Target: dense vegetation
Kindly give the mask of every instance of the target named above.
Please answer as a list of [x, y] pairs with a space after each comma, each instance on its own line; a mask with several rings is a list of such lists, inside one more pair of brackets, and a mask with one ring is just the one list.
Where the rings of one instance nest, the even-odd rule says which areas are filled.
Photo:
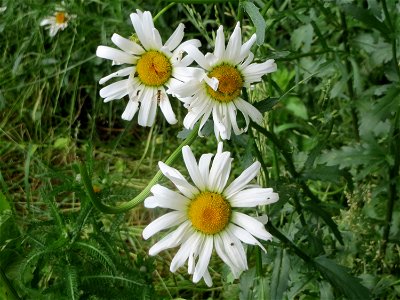
[[[245, 0], [241, 1], [127, 1], [65, 0], [64, 9], [76, 16], [65, 29], [52, 38], [40, 24], [41, 20], [55, 11], [55, 2], [40, 0], [2, 0], [0, 20], [0, 299], [174, 299], [398, 299], [400, 295], [400, 209], [399, 196], [400, 138], [399, 134], [400, 84], [400, 4], [395, 1], [318, 1]], [[127, 38], [134, 32], [128, 16], [137, 9], [148, 10], [157, 18], [154, 23], [166, 40], [180, 22], [185, 24], [186, 38], [201, 39], [203, 51], [209, 51], [220, 23], [230, 33], [239, 19], [242, 24], [244, 41], [257, 31], [258, 39], [253, 51], [258, 62], [274, 57], [279, 69], [247, 92], [249, 100], [266, 115], [262, 126], [252, 123], [249, 131], [226, 142], [224, 147], [233, 153], [235, 165], [234, 175], [240, 174], [255, 158], [262, 163], [259, 184], [273, 188], [280, 194], [280, 201], [266, 208], [261, 206], [257, 213], [269, 215], [267, 228], [274, 237], [273, 242], [265, 243], [268, 255], [253, 246], [247, 246], [249, 269], [234, 281], [228, 268], [214, 255], [211, 266], [214, 287], [192, 283], [185, 269], [170, 274], [169, 265], [176, 248], [152, 258], [147, 253], [156, 238], [145, 242], [141, 236], [143, 228], [162, 213], [162, 209], [149, 211], [142, 204], [123, 214], [105, 214], [94, 207], [81, 176], [82, 164], [88, 171], [96, 197], [109, 205], [126, 202], [141, 192], [158, 169], [157, 162], [166, 160], [187, 133], [181, 124], [187, 110], [176, 100], [172, 101], [179, 123], [170, 127], [160, 113], [154, 127], [145, 128], [120, 119], [127, 99], [104, 104], [99, 94], [99, 79], [114, 71], [110, 63], [95, 56], [97, 45], [112, 45], [110, 39], [114, 31]], [[196, 155], [216, 151], [216, 142], [211, 129], [208, 137], [196, 139], [191, 147]], [[180, 157], [173, 166], [184, 171]]]

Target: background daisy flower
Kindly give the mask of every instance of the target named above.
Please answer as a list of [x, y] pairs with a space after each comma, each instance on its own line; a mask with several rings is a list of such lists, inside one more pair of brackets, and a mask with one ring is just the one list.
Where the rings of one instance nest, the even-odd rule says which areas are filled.
[[59, 10], [61, 11], [56, 11], [53, 16], [49, 16], [44, 19], [40, 22], [40, 26], [46, 26], [46, 30], [48, 28], [50, 37], [54, 37], [57, 33], [59, 30], [63, 30], [68, 27], [68, 21], [71, 19], [76, 17], [76, 15], [70, 15], [64, 11]]
[[272, 236], [266, 231], [264, 225], [255, 219], [243, 213], [237, 211], [237, 208], [271, 204], [278, 200], [278, 194], [273, 192], [272, 188], [262, 188], [256, 185], [249, 185], [250, 181], [259, 173], [260, 163], [256, 161], [231, 183], [227, 184], [230, 173], [232, 159], [229, 152], [222, 152], [222, 142], [220, 142], [213, 162], [211, 153], [202, 155], [198, 164], [189, 146], [185, 146], [182, 150], [184, 162], [194, 184], [190, 184], [176, 169], [159, 162], [159, 167], [163, 174], [171, 180], [179, 191], [173, 191], [160, 185], [155, 185], [151, 190], [153, 196], [148, 197], [144, 203], [147, 208], [161, 207], [172, 209], [173, 211], [161, 216], [146, 227], [143, 232], [143, 236], [146, 240], [161, 230], [179, 226], [150, 248], [149, 255], [155, 255], [166, 249], [181, 246], [171, 263], [170, 270], [174, 272], [188, 261], [188, 273], [193, 275], [193, 282], [197, 283], [202, 277], [208, 286], [212, 286], [212, 280], [208, 270], [209, 261], [214, 248], [219, 256], [230, 268], [234, 277], [237, 278], [243, 270], [248, 270], [246, 255], [242, 242], [260, 246], [265, 252], [265, 249], [256, 238], [264, 240], [271, 240]]
[[139, 108], [138, 125], [151, 127], [154, 123], [158, 105], [169, 124], [173, 124], [177, 122], [168, 97], [166, 88], [177, 88], [181, 83], [193, 78], [194, 74], [199, 73], [199, 69], [187, 67], [194, 61], [189, 57], [182, 57], [183, 52], [189, 45], [195, 48], [200, 46], [200, 42], [196, 40], [190, 40], [181, 44], [184, 33], [184, 24], [179, 24], [175, 31], [163, 45], [159, 32], [154, 26], [151, 14], [147, 11], [142, 12], [138, 10], [130, 15], [131, 20], [140, 44], [114, 33], [111, 40], [120, 50], [105, 46], [99, 46], [95, 54], [99, 57], [112, 60], [114, 65], [127, 64], [133, 65], [125, 68], [100, 79], [100, 85], [115, 77], [129, 77], [126, 79], [120, 80], [105, 87], [100, 90], [100, 96], [104, 98], [104, 102], [122, 98], [128, 94], [129, 101], [125, 110], [122, 115], [123, 120], [132, 120]]
[[[261, 113], [252, 105], [240, 97], [242, 88], [248, 86], [253, 83], [261, 81], [261, 77], [266, 74], [276, 71], [277, 67], [273, 59], [269, 59], [263, 63], [252, 63], [254, 56], [250, 49], [256, 40], [255, 33], [246, 43], [242, 44], [240, 23], [238, 22], [230, 38], [227, 46], [225, 48], [225, 39], [222, 25], [217, 31], [214, 53], [208, 53], [204, 56], [196, 47], [188, 47], [187, 52], [204, 70], [203, 76], [201, 81], [193, 79], [189, 83], [174, 90], [180, 100], [184, 102], [185, 106], [189, 109], [184, 121], [184, 126], [189, 129], [192, 129], [195, 123], [201, 118], [200, 131], [212, 113], [214, 124], [214, 131], [217, 138], [230, 139], [232, 128], [236, 136], [247, 130], [250, 119], [257, 123], [261, 123], [262, 119]], [[239, 128], [236, 120], [238, 109], [243, 115], [246, 122], [246, 127], [242, 129]]]

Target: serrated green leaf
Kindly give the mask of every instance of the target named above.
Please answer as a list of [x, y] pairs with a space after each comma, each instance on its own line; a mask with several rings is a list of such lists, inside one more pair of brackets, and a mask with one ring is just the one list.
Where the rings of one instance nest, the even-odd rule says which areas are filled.
[[277, 98], [268, 98], [261, 101], [257, 102], [253, 104], [261, 113], [264, 113], [268, 111], [271, 111], [275, 105], [279, 102], [279, 99]]
[[333, 260], [329, 259], [324, 256], [319, 256], [321, 257], [314, 258], [315, 265], [321, 273], [335, 288], [339, 290], [349, 299], [357, 300], [361, 299], [365, 300], [370, 299], [370, 293], [368, 289], [360, 283], [360, 280], [348, 274], [348, 270], [344, 267], [335, 263]]
[[257, 41], [256, 41], [258, 45], [260, 45], [264, 43], [265, 35], [266, 23], [259, 11], [259, 8], [255, 6], [252, 2], [245, 1], [242, 5], [243, 5], [244, 10], [246, 11], [254, 25], [256, 29]]
[[311, 48], [311, 44], [313, 40], [314, 30], [314, 29], [311, 24], [307, 24], [301, 26], [293, 31], [293, 34], [291, 35], [291, 39], [293, 47], [296, 50], [302, 49], [304, 53], [305, 52], [309, 52]]
[[366, 9], [359, 7], [349, 4], [351, 5], [346, 5], [342, 6], [342, 10], [346, 13], [352, 16], [363, 23], [369, 27], [367, 28], [373, 28], [379, 31], [386, 36], [390, 34], [390, 31], [388, 27], [382, 22], [377, 19], [371, 12]]
[[277, 251], [277, 255], [274, 262], [274, 269], [272, 274], [271, 283], [271, 290], [270, 299], [284, 299], [283, 294], [287, 290], [288, 286], [289, 280], [290, 260], [288, 255], [286, 249], [281, 249]]
[[314, 167], [316, 168], [308, 169], [302, 172], [302, 177], [307, 180], [315, 180], [326, 181], [335, 183], [339, 183], [341, 175], [341, 172], [337, 166], [316, 165], [318, 166]]

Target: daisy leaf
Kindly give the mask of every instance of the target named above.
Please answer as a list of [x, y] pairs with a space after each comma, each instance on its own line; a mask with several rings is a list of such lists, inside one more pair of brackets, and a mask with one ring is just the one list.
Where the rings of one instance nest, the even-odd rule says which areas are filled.
[[246, 0], [243, 4], [244, 11], [245, 10], [246, 11], [253, 23], [256, 28], [257, 42], [258, 45], [264, 44], [266, 25], [266, 23], [264, 19], [260, 13], [258, 8], [252, 3], [247, 1]]

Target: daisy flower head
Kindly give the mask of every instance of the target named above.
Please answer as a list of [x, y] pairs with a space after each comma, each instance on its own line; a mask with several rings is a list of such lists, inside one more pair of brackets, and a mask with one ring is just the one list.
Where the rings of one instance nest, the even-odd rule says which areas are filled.
[[40, 26], [46, 26], [46, 29], [50, 30], [49, 31], [49, 35], [50, 37], [54, 37], [57, 33], [59, 30], [63, 30], [68, 27], [68, 23], [71, 19], [76, 18], [76, 15], [69, 15], [68, 13], [61, 9], [57, 9], [54, 15], [46, 17], [40, 22]]
[[172, 210], [149, 224], [143, 231], [143, 237], [147, 239], [162, 230], [177, 226], [177, 228], [168, 234], [150, 248], [149, 255], [155, 255], [166, 249], [180, 246], [170, 265], [170, 270], [174, 272], [188, 261], [188, 273], [193, 275], [193, 282], [198, 283], [202, 277], [208, 286], [212, 286], [212, 280], [208, 268], [213, 248], [220, 258], [229, 266], [234, 277], [238, 278], [242, 271], [248, 269], [246, 255], [242, 242], [248, 244], [257, 245], [266, 250], [256, 238], [264, 240], [271, 240], [272, 236], [266, 230], [263, 224], [257, 220], [237, 210], [239, 208], [270, 204], [279, 200], [278, 194], [273, 192], [272, 188], [263, 188], [256, 185], [250, 185], [249, 182], [256, 177], [260, 169], [260, 163], [256, 161], [239, 176], [228, 185], [228, 179], [230, 175], [232, 159], [229, 152], [222, 152], [222, 141], [218, 146], [218, 150], [212, 162], [213, 153], [203, 154], [197, 162], [189, 146], [183, 146], [182, 151], [185, 164], [193, 183], [189, 183], [179, 171], [159, 161], [159, 166], [162, 173], [173, 182], [178, 191], [171, 190], [158, 184], [152, 187], [151, 191], [153, 195], [145, 199], [144, 205], [148, 208], [162, 207]]
[[151, 13], [147, 11], [143, 12], [138, 10], [130, 15], [131, 20], [137, 36], [138, 43], [131, 39], [127, 39], [115, 33], [110, 40], [120, 49], [104, 46], [97, 47], [96, 56], [112, 60], [114, 65], [126, 64], [131, 65], [100, 79], [99, 83], [102, 84], [115, 77], [128, 77], [100, 89], [100, 96], [104, 98], [104, 102], [122, 98], [128, 94], [129, 100], [121, 119], [131, 121], [138, 110], [138, 124], [142, 126], [150, 126], [154, 124], [158, 105], [169, 124], [177, 123], [168, 95], [169, 88], [176, 88], [198, 73], [199, 69], [188, 67], [193, 61], [190, 57], [182, 55], [187, 46], [199, 47], [201, 43], [197, 40], [189, 40], [182, 43], [184, 32], [184, 25], [180, 23], [168, 40], [163, 44], [159, 31], [154, 26]]
[[[246, 131], [248, 127], [250, 119], [257, 123], [262, 122], [262, 114], [252, 105], [241, 98], [241, 91], [243, 87], [248, 87], [253, 83], [261, 81], [263, 75], [276, 71], [277, 67], [273, 59], [269, 59], [262, 63], [252, 63], [254, 56], [250, 49], [256, 40], [256, 34], [253, 34], [251, 38], [243, 44], [241, 34], [240, 23], [238, 22], [225, 47], [225, 41], [223, 27], [220, 25], [216, 35], [214, 52], [203, 55], [196, 47], [188, 47], [187, 52], [204, 70], [201, 80], [193, 80], [189, 83], [173, 91], [189, 110], [184, 120], [184, 126], [188, 129], [192, 129], [195, 123], [201, 119], [201, 123], [199, 133], [201, 135], [200, 131], [212, 113], [214, 124], [214, 132], [218, 140], [220, 139], [230, 139], [232, 129], [235, 134], [238, 135]], [[239, 128], [236, 119], [238, 110], [243, 114], [246, 124], [245, 128]]]

